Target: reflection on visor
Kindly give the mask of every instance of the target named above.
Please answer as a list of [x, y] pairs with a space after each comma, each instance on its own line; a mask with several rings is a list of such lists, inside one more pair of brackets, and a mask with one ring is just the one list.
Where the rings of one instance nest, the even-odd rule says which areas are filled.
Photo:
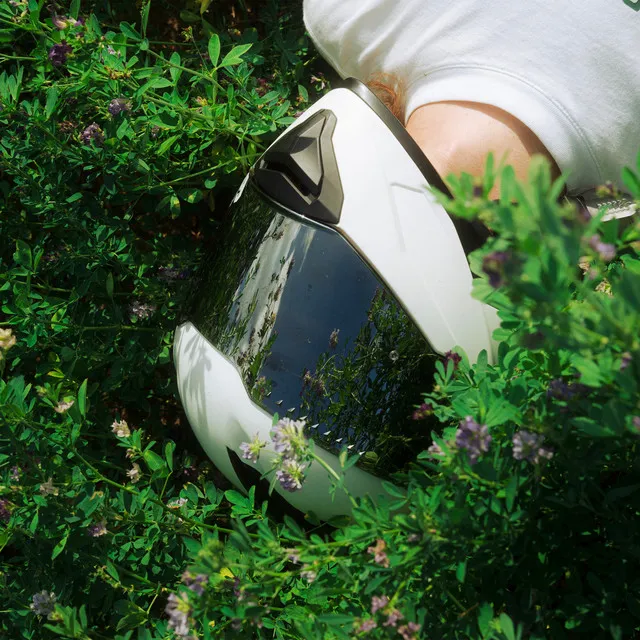
[[429, 444], [431, 427], [427, 420], [412, 420], [413, 406], [422, 402], [420, 394], [431, 387], [436, 357], [423, 336], [381, 281], [342, 236], [335, 231], [284, 215], [264, 200], [249, 183], [217, 241], [217, 250], [209, 258], [193, 291], [190, 321], [219, 350], [235, 363], [254, 402], [272, 414], [306, 420], [309, 436], [322, 448], [337, 454], [345, 445], [351, 453], [361, 453], [358, 465], [382, 477], [396, 471]]

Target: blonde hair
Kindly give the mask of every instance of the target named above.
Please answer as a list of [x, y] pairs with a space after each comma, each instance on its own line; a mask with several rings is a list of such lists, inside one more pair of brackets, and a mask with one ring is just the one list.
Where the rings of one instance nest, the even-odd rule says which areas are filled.
[[366, 84], [367, 86], [376, 96], [404, 126], [405, 122], [405, 116], [406, 96], [404, 83], [396, 77], [391, 74], [385, 73], [377, 73], [370, 77]]

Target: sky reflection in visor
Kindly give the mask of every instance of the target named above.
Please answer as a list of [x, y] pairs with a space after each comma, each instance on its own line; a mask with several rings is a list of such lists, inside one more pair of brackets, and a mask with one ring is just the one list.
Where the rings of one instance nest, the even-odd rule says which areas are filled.
[[190, 319], [203, 335], [237, 365], [252, 400], [270, 412], [296, 419], [305, 419], [315, 443], [336, 454], [346, 445], [351, 453], [363, 453], [358, 465], [381, 477], [398, 470], [430, 443], [430, 419], [412, 420], [414, 406], [422, 403], [421, 393], [431, 388], [436, 356], [412, 321], [364, 261], [339, 233], [285, 216], [265, 201], [249, 183], [225, 224], [214, 252], [203, 266], [192, 293]]

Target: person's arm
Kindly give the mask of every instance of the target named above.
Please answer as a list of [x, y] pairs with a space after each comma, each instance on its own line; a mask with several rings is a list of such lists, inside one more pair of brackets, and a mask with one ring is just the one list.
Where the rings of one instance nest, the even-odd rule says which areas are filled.
[[[483, 176], [488, 153], [492, 151], [498, 163], [506, 154], [506, 162], [514, 167], [517, 177], [521, 180], [526, 179], [532, 155], [541, 154], [548, 158], [551, 163], [554, 180], [560, 173], [557, 165], [540, 140], [520, 121], [508, 113], [490, 105], [468, 102], [450, 102], [429, 103], [414, 110], [406, 125], [408, 131], [443, 178], [452, 173], [457, 174], [464, 172], [477, 176]], [[499, 185], [495, 185], [490, 197], [499, 198]]]

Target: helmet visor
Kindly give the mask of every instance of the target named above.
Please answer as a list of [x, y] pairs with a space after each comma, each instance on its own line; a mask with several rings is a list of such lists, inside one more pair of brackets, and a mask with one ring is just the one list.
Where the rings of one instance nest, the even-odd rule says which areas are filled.
[[249, 180], [240, 200], [234, 205], [218, 236], [215, 250], [207, 257], [193, 288], [188, 318], [214, 347], [234, 363], [253, 402], [272, 414], [306, 422], [309, 437], [319, 446], [337, 455], [343, 447], [361, 455], [357, 465], [382, 478], [398, 470], [429, 444], [430, 418], [413, 419], [414, 407], [422, 402], [421, 393], [431, 388], [437, 355], [380, 278], [337, 231], [284, 211], [261, 195]]

